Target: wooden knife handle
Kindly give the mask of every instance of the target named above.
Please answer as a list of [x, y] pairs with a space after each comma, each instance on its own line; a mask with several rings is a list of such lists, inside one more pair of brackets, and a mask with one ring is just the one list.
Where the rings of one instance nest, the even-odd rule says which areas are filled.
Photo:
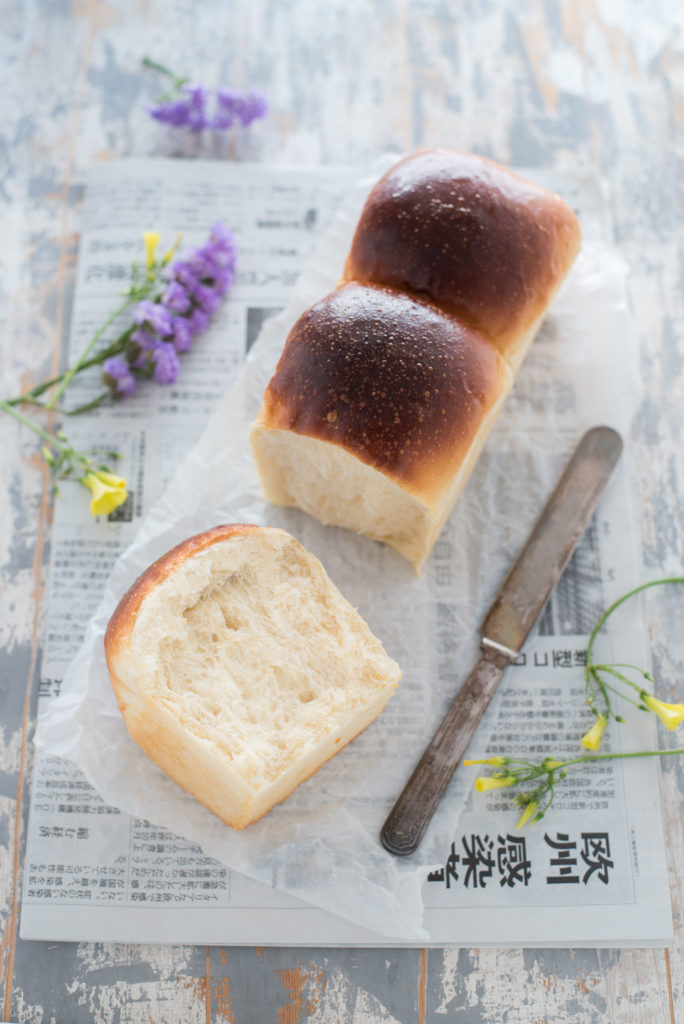
[[385, 822], [380, 834], [382, 844], [390, 853], [401, 856], [409, 855], [416, 850], [461, 758], [467, 747], [502, 677], [503, 668], [483, 658], [476, 665], [449, 709]]

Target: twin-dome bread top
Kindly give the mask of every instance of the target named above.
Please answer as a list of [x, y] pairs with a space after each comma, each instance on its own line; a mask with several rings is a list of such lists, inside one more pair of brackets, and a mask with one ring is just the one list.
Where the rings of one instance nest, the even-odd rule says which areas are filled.
[[440, 149], [418, 152], [397, 163], [373, 188], [362, 211], [339, 288], [308, 310], [293, 326], [252, 431], [252, 444], [265, 496], [276, 504], [299, 507], [325, 523], [344, 526], [392, 546], [420, 570], [468, 478], [552, 298], [574, 260], [580, 244], [580, 227], [572, 210], [558, 196], [479, 156]]

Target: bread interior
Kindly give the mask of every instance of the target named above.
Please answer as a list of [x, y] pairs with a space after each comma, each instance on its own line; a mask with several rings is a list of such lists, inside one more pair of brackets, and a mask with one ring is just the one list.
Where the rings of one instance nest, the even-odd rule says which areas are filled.
[[261, 429], [257, 424], [252, 433], [252, 444], [265, 495], [273, 504], [298, 507], [327, 525], [338, 525], [388, 544], [416, 565], [421, 559], [425, 533], [430, 530], [433, 520], [430, 508], [390, 479], [338, 445], [289, 431], [276, 429]]
[[413, 493], [340, 446], [288, 430], [263, 427], [257, 418], [250, 437], [265, 497], [277, 505], [299, 507], [326, 525], [338, 525], [390, 545], [420, 573], [424, 563], [471, 474], [512, 385], [512, 373], [502, 360], [499, 395], [482, 420], [461, 464], [442, 475], [441, 488], [419, 496], [420, 485], [414, 486]]
[[[334, 587], [319, 562], [284, 531], [265, 529], [232, 537], [205, 548], [184, 561], [147, 595], [138, 615], [126, 657], [119, 661], [119, 675], [135, 670], [140, 708], [123, 708], [134, 737], [174, 778], [237, 828], [257, 817], [309, 775], [377, 716], [396, 686], [400, 672], [358, 614]], [[176, 737], [185, 735], [183, 750], [169, 751], [170, 744], [152, 733], [145, 710], [153, 708], [172, 721]]]

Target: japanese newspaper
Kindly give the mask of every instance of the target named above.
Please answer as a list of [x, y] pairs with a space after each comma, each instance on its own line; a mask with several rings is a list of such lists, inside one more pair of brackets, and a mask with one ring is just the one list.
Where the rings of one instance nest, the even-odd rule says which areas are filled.
[[[69, 424], [76, 445], [122, 451], [130, 491], [127, 503], [104, 520], [90, 522], [83, 496], [66, 487], [57, 505], [52, 542], [38, 740], [32, 789], [21, 923], [23, 938], [254, 944], [665, 945], [671, 936], [671, 923], [655, 761], [594, 763], [568, 774], [543, 822], [518, 831], [516, 811], [503, 790], [473, 793], [474, 769], [459, 768], [418, 854], [401, 863], [381, 849], [377, 837], [381, 823], [478, 654], [478, 625], [583, 430], [602, 421], [617, 427], [627, 439], [638, 396], [637, 352], [625, 305], [625, 270], [611, 248], [598, 194], [582, 182], [530, 174], [574, 204], [584, 225], [585, 249], [533, 348], [463, 498], [443, 531], [420, 580], [391, 550], [346, 531], [322, 526], [296, 510], [274, 509], [259, 496], [245, 434], [290, 325], [301, 311], [336, 285], [363, 197], [382, 167], [362, 178], [347, 169], [291, 169], [176, 161], [139, 161], [99, 166], [91, 174], [84, 211], [70, 351], [73, 360], [114, 306], [138, 249], [141, 226], [195, 243], [220, 219], [235, 231], [240, 251], [236, 284], [209, 331], [184, 360], [177, 384], [148, 387], [125, 402], [100, 408]], [[101, 644], [103, 624], [138, 571], [178, 540], [218, 522], [233, 520], [284, 526], [315, 553], [404, 670], [400, 690], [377, 722], [262, 821], [236, 835], [170, 782], [129, 740], [106, 681]], [[627, 452], [580, 546], [517, 663], [508, 669], [467, 756], [572, 757], [593, 719], [583, 699], [588, 634], [605, 606], [640, 580], [639, 547]], [[599, 640], [601, 658], [649, 666], [642, 609], [636, 600]], [[655, 747], [654, 717], [627, 710], [625, 724], [606, 731], [602, 752]], [[73, 386], [75, 405], [96, 395], [99, 381], [84, 374]]]

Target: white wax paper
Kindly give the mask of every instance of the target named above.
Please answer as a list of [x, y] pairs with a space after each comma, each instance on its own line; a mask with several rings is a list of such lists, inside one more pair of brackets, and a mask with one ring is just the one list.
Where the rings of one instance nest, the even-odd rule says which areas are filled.
[[[447, 845], [473, 779], [459, 771], [418, 853], [404, 860], [384, 852], [377, 838], [382, 823], [439, 720], [477, 656], [479, 622], [554, 485], [567, 456], [586, 429], [601, 422], [626, 433], [639, 396], [637, 351], [625, 303], [625, 266], [614, 251], [594, 238], [593, 224], [584, 222], [585, 246], [529, 354], [477, 468], [443, 534], [438, 563], [433, 555], [421, 576], [389, 548], [340, 529], [323, 526], [301, 512], [276, 508], [262, 498], [248, 443], [248, 432], [290, 327], [303, 310], [329, 292], [338, 282], [360, 208], [371, 185], [389, 163], [385, 158], [360, 184], [321, 242], [317, 256], [303, 272], [287, 309], [266, 324], [232, 390], [227, 394], [203, 436], [145, 520], [135, 542], [118, 562], [82, 647], [39, 726], [36, 742], [47, 751], [75, 761], [108, 803], [200, 843], [205, 852], [242, 873], [337, 914], [379, 934], [409, 941], [423, 941], [421, 884]], [[295, 535], [322, 561], [336, 585], [360, 612], [404, 671], [399, 690], [377, 722], [263, 819], [239, 833], [226, 826], [170, 780], [132, 743], [116, 705], [104, 662], [103, 637], [107, 622], [121, 595], [151, 562], [184, 538], [224, 521], [281, 526]], [[438, 657], [438, 602], [442, 600], [445, 565], [450, 575], [450, 658]], [[493, 714], [486, 714], [478, 734], [476, 747], [483, 750]]]

